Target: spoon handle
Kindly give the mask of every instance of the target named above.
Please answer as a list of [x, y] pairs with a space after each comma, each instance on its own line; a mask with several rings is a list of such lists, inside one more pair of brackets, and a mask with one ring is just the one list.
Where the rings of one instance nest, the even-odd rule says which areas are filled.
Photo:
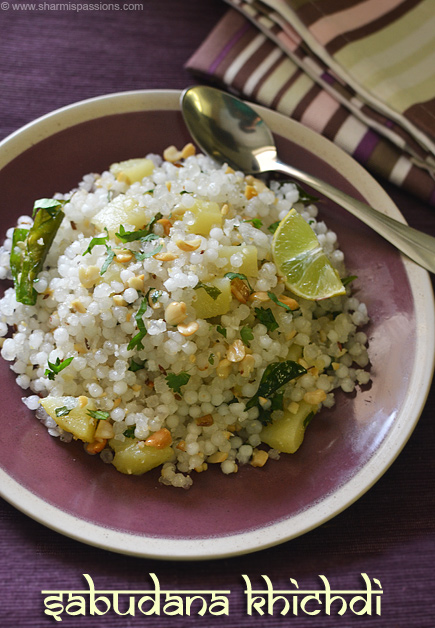
[[352, 197], [331, 185], [313, 176], [299, 170], [276, 159], [273, 165], [273, 170], [283, 173], [306, 184], [338, 204], [369, 226], [411, 259], [429, 271], [435, 274], [435, 238], [387, 216], [362, 202]]

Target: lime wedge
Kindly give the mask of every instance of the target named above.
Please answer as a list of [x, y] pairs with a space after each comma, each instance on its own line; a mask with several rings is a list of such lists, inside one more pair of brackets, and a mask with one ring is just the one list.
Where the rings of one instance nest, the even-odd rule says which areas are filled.
[[273, 259], [279, 274], [285, 278], [286, 285], [294, 294], [310, 300], [318, 300], [345, 294], [345, 289], [338, 274], [324, 252], [314, 232], [310, 226], [296, 210], [292, 209], [280, 223], [274, 235], [272, 246]]

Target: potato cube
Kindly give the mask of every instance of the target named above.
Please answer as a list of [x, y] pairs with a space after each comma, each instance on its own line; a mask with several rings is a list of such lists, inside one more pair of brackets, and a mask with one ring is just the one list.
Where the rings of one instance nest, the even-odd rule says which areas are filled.
[[[224, 273], [232, 271], [244, 274], [249, 277], [258, 277], [257, 250], [255, 246], [251, 245], [234, 246], [228, 245], [224, 245], [219, 248], [219, 257], [227, 260], [227, 264], [220, 270]], [[231, 264], [230, 259], [233, 254], [238, 254], [242, 256], [243, 261], [241, 267], [234, 268]]]
[[64, 397], [53, 397], [49, 396], [40, 400], [41, 404], [45, 410], [56, 422], [62, 429], [73, 434], [74, 438], [87, 442], [93, 442], [97, 421], [87, 413], [90, 410], [96, 410], [96, 408], [94, 400], [83, 396], [78, 398], [66, 396]]
[[110, 167], [110, 172], [120, 181], [126, 182], [129, 185], [135, 182], [141, 182], [143, 178], [151, 175], [154, 169], [154, 165], [153, 161], [147, 158], [136, 158], [112, 164]]
[[222, 227], [223, 217], [218, 204], [214, 202], [203, 201], [198, 199], [192, 207], [187, 210], [194, 214], [195, 219], [193, 224], [188, 226], [187, 230], [188, 232], [204, 236], [208, 236], [212, 227]]
[[229, 278], [222, 277], [224, 278], [215, 278], [205, 284], [211, 287], [220, 290], [220, 293], [215, 300], [203, 287], [201, 287], [195, 290], [195, 296], [193, 302], [194, 307], [198, 318], [202, 318], [204, 319], [225, 314], [229, 311], [232, 297], [231, 292], [231, 282]]
[[109, 440], [109, 445], [114, 449], [115, 453], [113, 464], [118, 471], [125, 474], [134, 475], [141, 475], [152, 469], [161, 465], [171, 459], [173, 455], [173, 450], [171, 446], [160, 449], [145, 445], [144, 442], [137, 439], [126, 438], [126, 440], [121, 443], [115, 439]]
[[138, 202], [134, 199], [130, 198], [123, 194], [119, 194], [114, 200], [109, 203], [102, 209], [91, 219], [91, 223], [95, 225], [102, 233], [106, 227], [111, 236], [118, 232], [121, 224], [125, 226], [131, 225], [138, 229], [142, 228], [147, 222], [144, 208], [138, 206]]
[[279, 451], [285, 453], [295, 453], [303, 442], [306, 426], [304, 423], [311, 412], [316, 412], [319, 405], [311, 405], [302, 400], [299, 404], [299, 410], [294, 414], [288, 410], [284, 410], [284, 415], [279, 419], [268, 425], [263, 428], [260, 434], [262, 442]]

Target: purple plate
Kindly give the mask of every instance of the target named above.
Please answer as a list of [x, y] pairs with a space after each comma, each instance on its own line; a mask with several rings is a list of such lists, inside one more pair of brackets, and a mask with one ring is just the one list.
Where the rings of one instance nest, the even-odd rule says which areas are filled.
[[[140, 477], [125, 476], [85, 453], [79, 443], [65, 444], [51, 437], [21, 402], [22, 393], [7, 362], [0, 361], [2, 389], [0, 457], [1, 494], [16, 507], [51, 528], [86, 543], [127, 554], [168, 559], [205, 559], [251, 552], [288, 540], [316, 527], [355, 501], [383, 474], [401, 450], [415, 427], [429, 390], [433, 370], [434, 350], [434, 304], [427, 272], [407, 260], [366, 226], [331, 202], [323, 199], [319, 206], [322, 218], [338, 235], [341, 249], [345, 252], [348, 272], [359, 277], [354, 283], [358, 298], [367, 304], [372, 321], [365, 331], [369, 336], [372, 385], [351, 396], [337, 393], [335, 407], [320, 413], [307, 432], [303, 445], [295, 455], [284, 455], [260, 469], [242, 467], [236, 475], [224, 476], [217, 468], [197, 475], [189, 492], [159, 484], [157, 470]], [[139, 91], [106, 96], [74, 104], [31, 123], [0, 144], [0, 186], [3, 202], [0, 223], [2, 234], [22, 214], [30, 213], [35, 199], [72, 189], [85, 173], [105, 170], [112, 162], [156, 152], [173, 143], [179, 147], [191, 140], [178, 109], [179, 91]], [[258, 108], [276, 136], [280, 156], [402, 221], [402, 216], [384, 191], [355, 161], [322, 137], [279, 114]]]

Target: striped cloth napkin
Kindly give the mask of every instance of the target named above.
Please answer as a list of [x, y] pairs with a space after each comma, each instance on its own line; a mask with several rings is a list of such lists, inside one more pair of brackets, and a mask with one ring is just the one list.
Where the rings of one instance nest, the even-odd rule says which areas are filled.
[[434, 0], [226, 0], [231, 7], [185, 66], [202, 79], [219, 85], [247, 99], [275, 109], [324, 135], [341, 147], [368, 169], [435, 206], [435, 4]]

